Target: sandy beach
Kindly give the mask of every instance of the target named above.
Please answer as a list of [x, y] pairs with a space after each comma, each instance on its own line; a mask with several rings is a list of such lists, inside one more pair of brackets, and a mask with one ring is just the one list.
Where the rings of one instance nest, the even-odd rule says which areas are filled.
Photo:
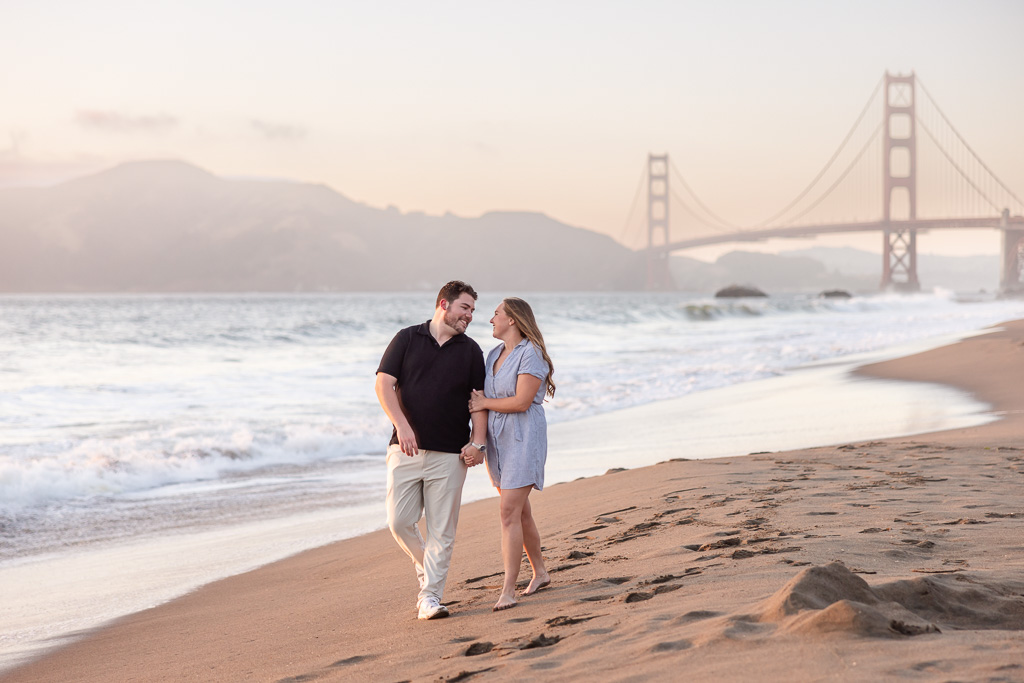
[[211, 585], [167, 604], [126, 617], [0, 677], [2, 681], [274, 681], [583, 680], [1024, 680], [1024, 323], [1019, 320], [953, 345], [860, 369], [865, 376], [939, 383], [964, 389], [992, 406], [1001, 419], [988, 425], [911, 437], [706, 460], [688, 460], [687, 443], [678, 443], [678, 457], [657, 465], [554, 485], [531, 497], [554, 582], [510, 611], [491, 612], [501, 581], [500, 537], [496, 498], [464, 505], [445, 599], [453, 615], [429, 623], [416, 620], [414, 572], [386, 530], [325, 546]]

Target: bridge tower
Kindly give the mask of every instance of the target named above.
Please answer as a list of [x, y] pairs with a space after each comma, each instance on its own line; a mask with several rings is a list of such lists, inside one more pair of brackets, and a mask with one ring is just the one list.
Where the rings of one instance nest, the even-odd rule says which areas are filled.
[[1022, 269], [1024, 269], [1024, 229], [1009, 229], [1009, 209], [1004, 209], [1001, 216], [1000, 225], [1003, 237], [1001, 253], [1002, 259], [1001, 264], [1000, 291], [1001, 295], [1018, 296], [1024, 295], [1024, 282], [1021, 281]]
[[655, 247], [669, 244], [669, 158], [667, 153], [660, 156], [649, 154], [648, 165], [648, 218], [647, 273], [646, 286], [647, 290], [673, 290], [674, 286], [668, 266], [669, 255], [667, 251], [655, 251]]
[[[916, 230], [898, 226], [900, 220], [916, 219], [916, 164], [915, 77], [913, 72], [908, 76], [893, 75], [885, 73], [885, 140], [883, 168], [884, 188], [884, 221], [887, 227], [884, 232], [882, 290], [894, 289], [900, 291], [919, 291], [920, 287], [917, 271]], [[893, 220], [893, 196], [898, 196], [902, 216]]]

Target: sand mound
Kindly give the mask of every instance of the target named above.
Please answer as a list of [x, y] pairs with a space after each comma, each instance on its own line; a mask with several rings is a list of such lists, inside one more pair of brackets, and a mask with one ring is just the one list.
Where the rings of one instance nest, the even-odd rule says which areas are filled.
[[865, 581], [851, 572], [842, 563], [834, 562], [824, 566], [810, 567], [802, 571], [763, 604], [758, 612], [761, 621], [776, 622], [805, 610], [822, 610], [839, 601], [847, 600], [872, 605], [879, 601]]
[[929, 576], [892, 582], [875, 587], [873, 591], [882, 600], [898, 603], [919, 616], [950, 628], [963, 629], [989, 629], [1024, 630], [1024, 580], [982, 580], [967, 574], [956, 574], [943, 576]]
[[926, 621], [892, 603], [873, 606], [848, 600], [841, 600], [821, 610], [808, 611], [791, 619], [785, 626], [785, 631], [810, 635], [839, 632], [872, 637], [883, 637], [888, 638], [940, 632], [937, 626]]
[[944, 629], [993, 629], [1024, 630], [1024, 581], [987, 581], [961, 574], [953, 576], [931, 576], [893, 582], [872, 587], [840, 563], [834, 562], [828, 565], [808, 568], [797, 575], [772, 597], [760, 604], [754, 614], [732, 617], [732, 621], [749, 620], [778, 624], [780, 630], [801, 634], [850, 633], [864, 636], [894, 638], [940, 632]]

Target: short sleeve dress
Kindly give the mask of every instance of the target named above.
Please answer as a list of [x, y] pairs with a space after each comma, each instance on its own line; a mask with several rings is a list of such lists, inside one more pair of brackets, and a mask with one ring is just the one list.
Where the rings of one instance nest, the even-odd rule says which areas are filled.
[[549, 370], [538, 349], [529, 340], [523, 339], [510, 353], [496, 374], [494, 365], [503, 348], [503, 343], [497, 346], [487, 355], [484, 391], [486, 398], [506, 398], [515, 396], [519, 374], [530, 374], [543, 380], [528, 409], [520, 414], [489, 411], [486, 460], [488, 472], [494, 486], [503, 489], [511, 489], [533, 485], [538, 491], [543, 488], [547, 446], [546, 422], [543, 401], [546, 391], [545, 383]]

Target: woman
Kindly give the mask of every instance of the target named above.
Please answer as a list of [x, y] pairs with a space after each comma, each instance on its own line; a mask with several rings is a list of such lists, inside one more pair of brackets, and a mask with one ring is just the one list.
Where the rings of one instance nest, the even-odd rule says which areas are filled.
[[497, 611], [516, 606], [515, 589], [524, 548], [532, 568], [533, 577], [523, 595], [533, 594], [551, 582], [542, 557], [540, 536], [533, 518], [528, 497], [532, 489], [542, 490], [547, 449], [546, 421], [542, 404], [545, 396], [554, 396], [553, 367], [529, 303], [512, 296], [503, 300], [490, 321], [493, 326], [493, 336], [502, 341], [487, 355], [484, 392], [473, 391], [470, 401], [470, 411], [489, 410], [486, 459], [489, 476], [499, 491], [505, 577], [501, 594], [493, 609]]

